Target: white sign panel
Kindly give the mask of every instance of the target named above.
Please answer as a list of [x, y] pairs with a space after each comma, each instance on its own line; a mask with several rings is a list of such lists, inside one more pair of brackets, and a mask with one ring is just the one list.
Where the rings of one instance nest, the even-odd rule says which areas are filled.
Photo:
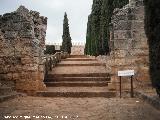
[[122, 71], [118, 71], [118, 76], [133, 76], [135, 74], [134, 70], [126, 70]]

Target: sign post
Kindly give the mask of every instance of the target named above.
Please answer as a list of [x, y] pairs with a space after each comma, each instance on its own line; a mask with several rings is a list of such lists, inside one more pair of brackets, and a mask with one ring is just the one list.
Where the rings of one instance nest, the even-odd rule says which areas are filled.
[[133, 98], [134, 97], [133, 84], [133, 77], [135, 73], [134, 70], [126, 70], [122, 71], [118, 71], [118, 75], [120, 80], [120, 99], [122, 95], [122, 86], [121, 88], [122, 84], [122, 79], [120, 78], [125, 77], [126, 77], [130, 76], [131, 78], [131, 97]]
[[133, 98], [134, 97], [133, 84], [133, 76], [131, 76], [131, 97]]
[[122, 91], [121, 86], [121, 75], [120, 78], [120, 99], [121, 97], [121, 92], [122, 94], [121, 89]]

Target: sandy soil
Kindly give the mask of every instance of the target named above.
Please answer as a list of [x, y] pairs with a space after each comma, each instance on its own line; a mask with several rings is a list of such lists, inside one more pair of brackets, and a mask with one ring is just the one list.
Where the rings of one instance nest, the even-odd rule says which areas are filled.
[[[9, 120], [14, 120], [13, 117], [16, 116], [15, 120], [25, 120], [25, 118], [29, 120], [50, 120], [52, 117], [52, 120], [160, 120], [160, 111], [157, 110], [145, 102], [135, 98], [133, 99], [128, 98], [124, 99], [114, 98], [110, 99], [104, 98], [54, 98], [32, 97], [20, 97], [15, 99], [0, 103], [0, 120], [7, 120], [3, 117], [6, 116], [11, 116]], [[29, 117], [31, 118], [26, 118]]]

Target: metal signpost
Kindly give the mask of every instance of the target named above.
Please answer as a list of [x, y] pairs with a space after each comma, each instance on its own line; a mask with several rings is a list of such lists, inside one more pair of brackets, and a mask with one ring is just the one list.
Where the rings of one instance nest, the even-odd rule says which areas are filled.
[[131, 78], [131, 97], [133, 98], [134, 97], [133, 84], [133, 77], [135, 73], [134, 70], [125, 70], [123, 71], [118, 71], [118, 75], [120, 79], [120, 97], [121, 99], [122, 91], [122, 86], [121, 88], [122, 84], [122, 77], [126, 77], [130, 76]]

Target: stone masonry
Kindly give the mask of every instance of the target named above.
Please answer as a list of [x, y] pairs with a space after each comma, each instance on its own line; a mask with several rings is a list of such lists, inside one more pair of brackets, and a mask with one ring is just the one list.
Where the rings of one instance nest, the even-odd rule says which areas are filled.
[[44, 76], [44, 65], [43, 60], [44, 54], [45, 40], [47, 25], [47, 18], [39, 15], [39, 12], [34, 11], [30, 11], [23, 6], [20, 6], [16, 11], [2, 15], [0, 17], [0, 71], [0, 82], [2, 85], [5, 84], [9, 86], [11, 85], [11, 83], [15, 86], [16, 90], [24, 92], [32, 93], [35, 91], [39, 90], [43, 90], [45, 89], [45, 85], [43, 84]]
[[[117, 75], [119, 70], [135, 70], [136, 74], [134, 77], [135, 88], [137, 89], [145, 86], [150, 85], [149, 66], [149, 50], [144, 28], [144, 9], [143, 0], [130, 0], [130, 3], [122, 8], [123, 9], [116, 9], [114, 10], [114, 14], [112, 18], [111, 30], [110, 31], [111, 37], [110, 39], [111, 57], [112, 62], [111, 65], [112, 72], [111, 83], [109, 86], [110, 89], [118, 89], [119, 87], [119, 79]], [[127, 89], [126, 90], [130, 89], [130, 80], [127, 78], [123, 78], [123, 89]]]
[[83, 45], [73, 45], [71, 48], [71, 55], [84, 55], [84, 50], [85, 46]]

